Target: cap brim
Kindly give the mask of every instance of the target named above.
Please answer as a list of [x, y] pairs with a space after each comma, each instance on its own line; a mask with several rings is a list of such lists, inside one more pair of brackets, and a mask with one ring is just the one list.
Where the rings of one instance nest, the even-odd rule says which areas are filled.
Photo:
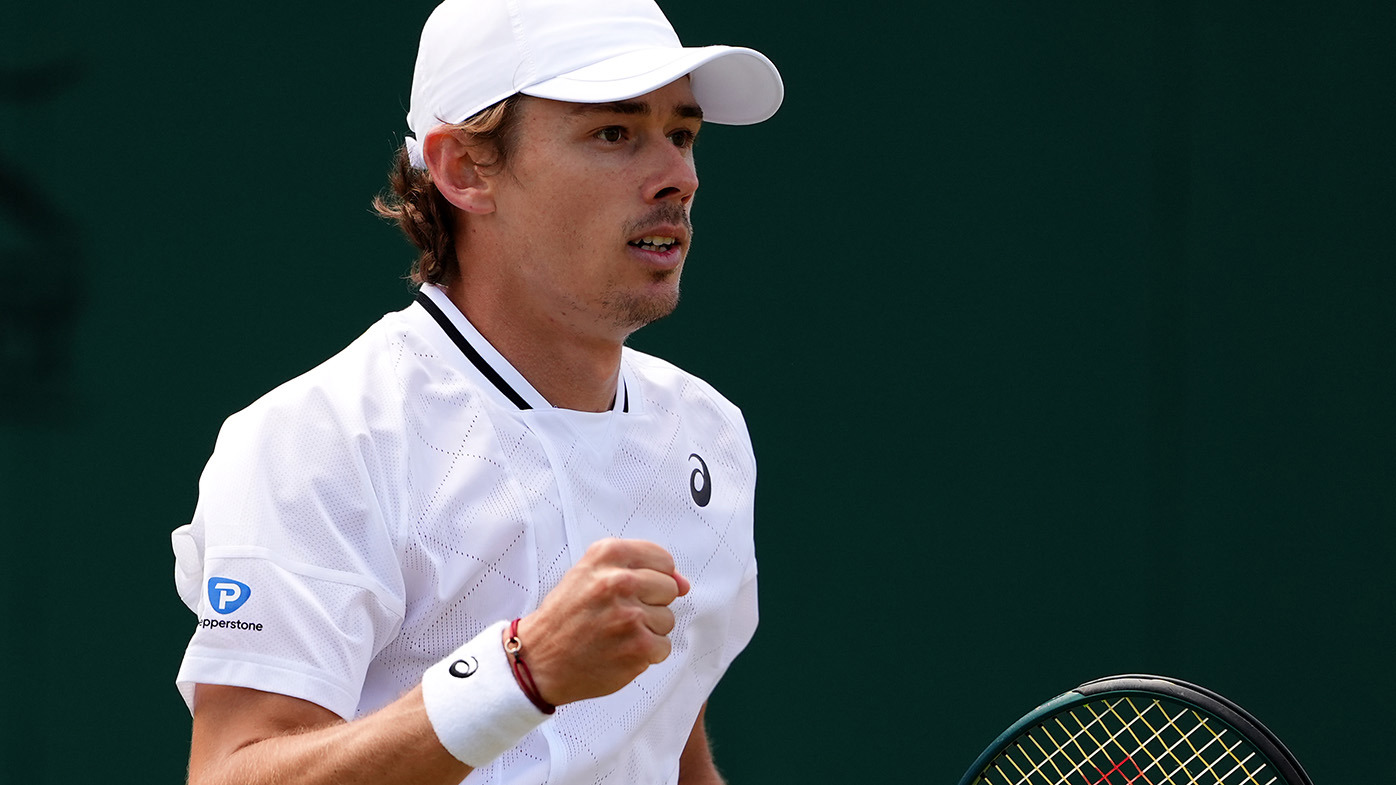
[[744, 125], [762, 122], [775, 114], [783, 99], [783, 83], [775, 66], [761, 53], [742, 47], [709, 46], [693, 48], [650, 48], [628, 52], [522, 89], [518, 92], [537, 97], [579, 103], [599, 103], [624, 100], [646, 94], [689, 74], [694, 95], [703, 112], [705, 122], [732, 125]]

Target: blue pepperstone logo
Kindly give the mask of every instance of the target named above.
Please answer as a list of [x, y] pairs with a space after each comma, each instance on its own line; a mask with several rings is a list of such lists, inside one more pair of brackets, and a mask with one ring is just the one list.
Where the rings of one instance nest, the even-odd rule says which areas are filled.
[[250, 587], [244, 583], [223, 577], [213, 577], [208, 580], [208, 596], [212, 609], [219, 614], [228, 614], [237, 610], [246, 602], [250, 595]]

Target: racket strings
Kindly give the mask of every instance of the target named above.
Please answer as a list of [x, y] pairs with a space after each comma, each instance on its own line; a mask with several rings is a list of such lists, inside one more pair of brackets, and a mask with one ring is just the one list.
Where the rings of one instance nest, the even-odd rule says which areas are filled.
[[978, 781], [987, 785], [1274, 785], [1279, 778], [1268, 771], [1268, 762], [1250, 743], [1223, 724], [1187, 706], [1155, 698], [1139, 704], [1130, 696], [1092, 701], [1046, 719], [1025, 732], [988, 765]]

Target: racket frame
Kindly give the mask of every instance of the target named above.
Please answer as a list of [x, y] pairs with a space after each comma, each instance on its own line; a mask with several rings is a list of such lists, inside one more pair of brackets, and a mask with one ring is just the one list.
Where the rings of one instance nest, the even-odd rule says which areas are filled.
[[1273, 732], [1238, 704], [1209, 689], [1174, 678], [1144, 674], [1122, 674], [1093, 680], [1041, 704], [1009, 727], [994, 740], [974, 762], [960, 780], [960, 785], [973, 785], [988, 764], [1007, 748], [1022, 734], [1034, 726], [1077, 705], [1081, 705], [1108, 695], [1135, 695], [1147, 698], [1159, 697], [1189, 706], [1214, 716], [1250, 742], [1272, 762], [1282, 775], [1286, 785], [1312, 785], [1312, 781], [1294, 756]]

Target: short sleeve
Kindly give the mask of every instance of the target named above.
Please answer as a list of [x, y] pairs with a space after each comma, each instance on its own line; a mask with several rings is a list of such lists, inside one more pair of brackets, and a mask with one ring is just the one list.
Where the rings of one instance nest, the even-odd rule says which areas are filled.
[[370, 661], [399, 631], [406, 606], [393, 501], [381, 489], [399, 487], [397, 449], [393, 436], [374, 425], [371, 414], [381, 405], [360, 394], [346, 402], [336, 385], [303, 377], [284, 386], [226, 421], [200, 481], [199, 501], [192, 521], [173, 533], [177, 586], [184, 602], [197, 614], [197, 622], [176, 681], [192, 711], [194, 684], [207, 683], [248, 687], [305, 699], [348, 719], [354, 716]]

